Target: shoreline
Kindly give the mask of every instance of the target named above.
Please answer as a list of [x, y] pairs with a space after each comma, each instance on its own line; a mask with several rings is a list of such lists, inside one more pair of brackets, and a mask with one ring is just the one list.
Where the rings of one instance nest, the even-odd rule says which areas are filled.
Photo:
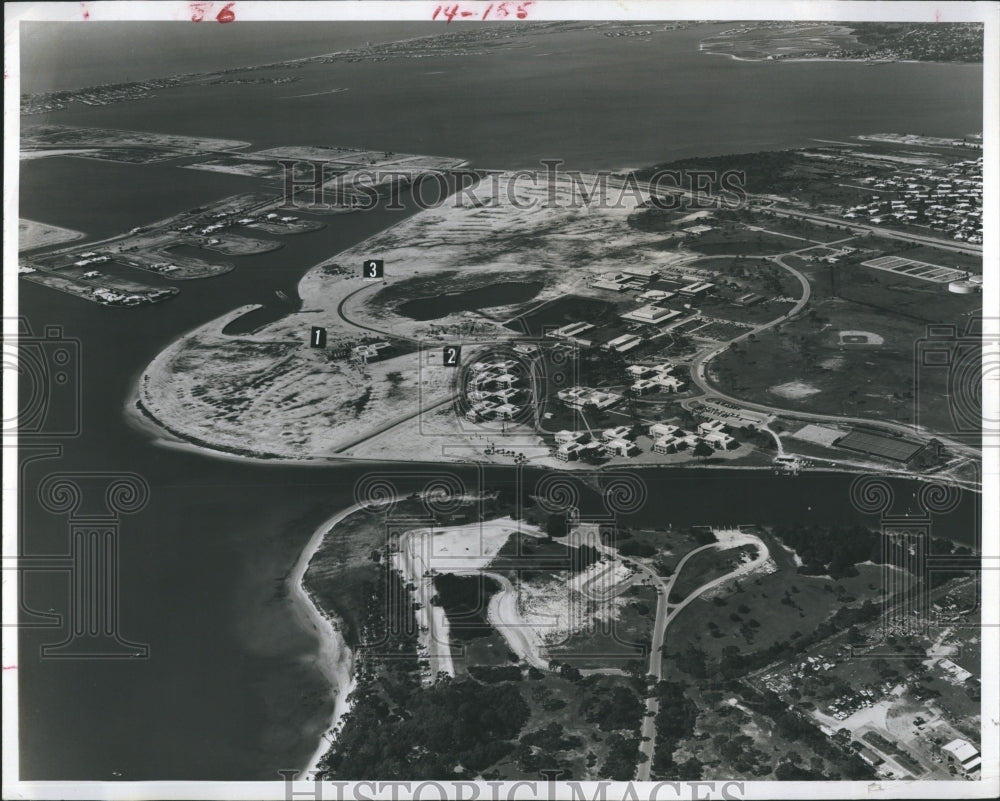
[[286, 581], [295, 614], [303, 628], [314, 633], [318, 639], [317, 665], [330, 685], [330, 695], [333, 705], [329, 722], [320, 734], [320, 741], [304, 770], [306, 774], [316, 771], [320, 760], [326, 755], [345, 716], [351, 709], [350, 696], [356, 686], [354, 671], [354, 656], [340, 631], [337, 618], [327, 614], [317, 604], [303, 583], [310, 563], [330, 530], [344, 519], [364, 507], [355, 503], [322, 522], [315, 530], [300, 555]]
[[[429, 459], [393, 459], [340, 456], [300, 458], [275, 455], [255, 455], [243, 454], [220, 447], [210, 446], [173, 430], [160, 421], [144, 404], [136, 391], [125, 405], [126, 418], [133, 427], [149, 436], [155, 445], [199, 454], [210, 458], [264, 464], [309, 467], [329, 467], [338, 465], [401, 462], [408, 464], [441, 464], [440, 460]], [[622, 464], [569, 466], [557, 468], [544, 465], [535, 465], [528, 463], [527, 467], [539, 470], [566, 472], [569, 476], [581, 472], [628, 469], [635, 470], [675, 469], [680, 470], [708, 470], [775, 471], [775, 465], [706, 464], [673, 465], [669, 464]], [[860, 475], [872, 471], [859, 465], [831, 464], [802, 469], [799, 474], [818, 473], [843, 473]], [[933, 483], [940, 477], [934, 475], [916, 474], [880, 466], [880, 475]], [[458, 465], [478, 465], [500, 467], [516, 467], [483, 460], [457, 460], [451, 463]], [[955, 481], [956, 485], [965, 490], [982, 495], [982, 485], [971, 485]]]
[[707, 49], [699, 46], [699, 52], [703, 54], [725, 56], [737, 61], [748, 62], [778, 63], [789, 62], [796, 63], [819, 62], [837, 62], [870, 65], [895, 64], [976, 64], [981, 62], [934, 61], [918, 59], [884, 59], [829, 57], [820, 56], [806, 57], [789, 57], [777, 58], [766, 56], [760, 57], [740, 56], [736, 54]]

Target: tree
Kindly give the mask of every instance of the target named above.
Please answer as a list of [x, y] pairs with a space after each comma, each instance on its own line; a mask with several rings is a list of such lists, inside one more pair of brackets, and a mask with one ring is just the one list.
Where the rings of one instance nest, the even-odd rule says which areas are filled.
[[693, 455], [700, 457], [704, 460], [705, 459], [713, 454], [713, 448], [708, 443], [703, 440], [699, 440], [695, 446], [693, 451]]

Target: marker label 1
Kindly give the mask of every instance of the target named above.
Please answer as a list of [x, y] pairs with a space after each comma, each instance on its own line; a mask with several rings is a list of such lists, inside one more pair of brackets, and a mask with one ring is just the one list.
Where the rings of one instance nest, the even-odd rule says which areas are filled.
[[327, 332], [324, 327], [313, 326], [311, 329], [310, 340], [310, 346], [314, 348], [323, 348], [326, 346]]
[[379, 279], [384, 277], [384, 262], [380, 259], [369, 259], [364, 262], [362, 268], [361, 277], [368, 279]]
[[461, 346], [457, 345], [447, 345], [443, 347], [442, 358], [442, 364], [446, 367], [455, 367], [459, 366], [461, 357]]

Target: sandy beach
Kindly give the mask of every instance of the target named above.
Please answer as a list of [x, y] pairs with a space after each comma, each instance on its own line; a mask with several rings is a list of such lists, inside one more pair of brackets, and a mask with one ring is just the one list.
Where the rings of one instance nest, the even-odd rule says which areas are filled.
[[356, 504], [325, 520], [314, 532], [288, 577], [288, 590], [294, 606], [295, 613], [305, 629], [314, 631], [319, 640], [318, 665], [330, 684], [330, 694], [333, 705], [330, 721], [305, 769], [307, 773], [317, 770], [318, 763], [326, 753], [345, 715], [350, 709], [349, 697], [355, 686], [353, 671], [353, 654], [346, 644], [335, 620], [319, 609], [303, 586], [303, 581], [308, 565], [330, 529], [341, 521], [362, 507]]

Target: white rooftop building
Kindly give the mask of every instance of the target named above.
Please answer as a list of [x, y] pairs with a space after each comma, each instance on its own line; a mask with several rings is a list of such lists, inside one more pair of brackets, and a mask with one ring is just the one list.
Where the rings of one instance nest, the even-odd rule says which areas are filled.
[[977, 769], [981, 766], [981, 758], [978, 751], [972, 744], [965, 740], [961, 739], [956, 739], [942, 746], [942, 750], [952, 757], [963, 769], [967, 773]]
[[647, 324], [660, 324], [680, 315], [682, 312], [650, 304], [641, 307], [630, 312], [620, 315], [624, 319], [635, 322]]

